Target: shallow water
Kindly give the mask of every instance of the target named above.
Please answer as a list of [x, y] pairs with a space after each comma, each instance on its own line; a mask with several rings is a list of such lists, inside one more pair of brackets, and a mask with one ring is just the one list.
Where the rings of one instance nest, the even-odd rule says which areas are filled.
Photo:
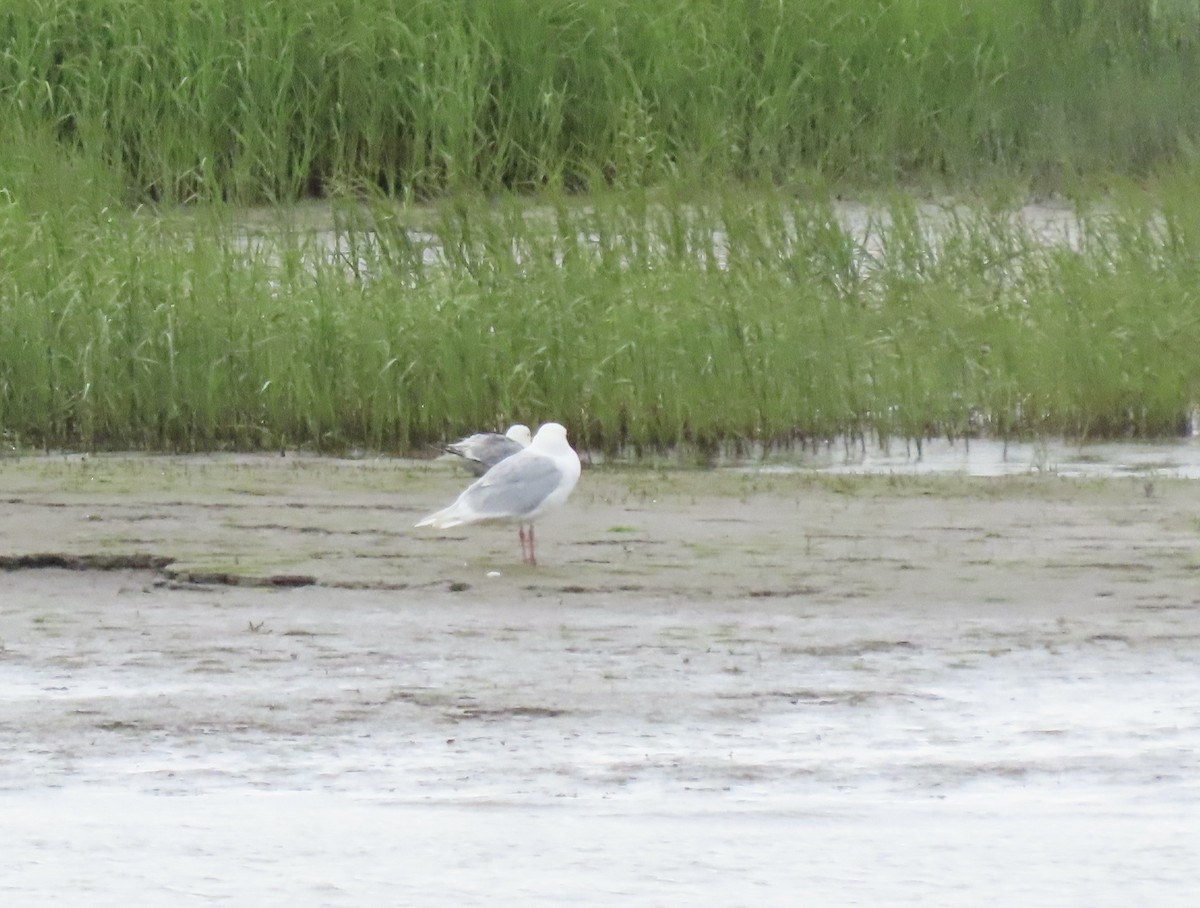
[[[247, 250], [274, 260], [280, 255], [275, 245], [281, 241], [294, 242], [296, 229], [305, 237], [313, 263], [342, 265], [348, 276], [367, 276], [377, 267], [378, 237], [372, 228], [373, 215], [367, 210], [357, 212], [358, 229], [352, 232], [347, 224], [335, 229], [335, 217], [328, 203], [310, 202], [287, 208], [283, 221], [289, 225], [282, 238], [277, 233], [281, 212], [276, 209], [247, 211], [239, 224], [236, 241]], [[892, 216], [887, 206], [835, 199], [830, 206], [837, 227], [851, 240], [857, 250], [856, 260], [861, 270], [870, 270], [885, 253], [885, 239], [892, 226]], [[1052, 246], [1078, 247], [1083, 231], [1082, 214], [1073, 207], [1062, 203], [1038, 202], [1015, 207], [1005, 217], [1016, 232], [1037, 242]], [[915, 212], [920, 229], [931, 239], [944, 234], [958, 221], [969, 223], [981, 210], [948, 199], [916, 203]], [[436, 232], [413, 225], [404, 232], [415, 262], [426, 268], [447, 268], [449, 261]], [[698, 256], [711, 255], [722, 268], [728, 260], [728, 236], [722, 225], [714, 224], [708, 236], [712, 249], [696, 250]], [[597, 235], [580, 234], [575, 240], [587, 248], [600, 249], [602, 239]], [[530, 217], [551, 217], [550, 210], [533, 207], [526, 212]], [[784, 223], [793, 240], [796, 228], [791, 215], [784, 216]], [[514, 257], [520, 261], [520, 249], [513, 248]], [[408, 216], [418, 221], [423, 218], [410, 212]]]
[[944, 438], [927, 439], [920, 444], [899, 439], [882, 446], [873, 442], [841, 441], [811, 449], [797, 449], [737, 463], [742, 470], [785, 472], [824, 472], [838, 474], [959, 475], [981, 477], [1051, 474], [1066, 478], [1108, 478], [1125, 476], [1200, 479], [1200, 438], [1191, 436], [1140, 442], [1092, 442], [1081, 444], [1058, 439], [1018, 442], [982, 438], [951, 441]]
[[312, 904], [689, 904], [728, 905], [885, 904], [1191, 905], [1200, 882], [1200, 660], [1197, 604], [1099, 601], [1095, 609], [1050, 602], [981, 610], [968, 602], [917, 605], [886, 596], [853, 605], [814, 598], [697, 601], [671, 595], [468, 597], [373, 590], [170, 588], [152, 575], [42, 571], [9, 575], [0, 633], [0, 802], [5, 850], [0, 898], [9, 905]]

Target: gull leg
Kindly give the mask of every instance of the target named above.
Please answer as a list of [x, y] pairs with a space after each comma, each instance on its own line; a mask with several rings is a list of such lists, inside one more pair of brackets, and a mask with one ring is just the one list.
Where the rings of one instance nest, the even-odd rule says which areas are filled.
[[534, 526], [531, 522], [529, 526], [528, 540], [529, 538], [529, 564], [536, 566], [537, 563], [534, 551]]
[[525, 528], [523, 524], [519, 524], [519, 533], [522, 555], [522, 559], [523, 563], [528, 563]]

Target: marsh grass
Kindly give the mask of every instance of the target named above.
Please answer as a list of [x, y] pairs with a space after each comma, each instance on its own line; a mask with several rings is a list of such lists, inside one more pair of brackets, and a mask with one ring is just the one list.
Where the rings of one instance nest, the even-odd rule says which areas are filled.
[[1193, 157], [1200, 133], [1200, 8], [1188, 0], [997, 0], [988, 4], [949, 0], [493, 0], [484, 4], [451, 0], [309, 0], [303, 4], [228, 0], [92, 0], [9, 0], [0, 14], [0, 122], [50, 131], [56, 142], [110, 168], [133, 200], [288, 201], [362, 182], [412, 200], [449, 192], [651, 186], [678, 180], [803, 181], [812, 177], [887, 187], [899, 179], [933, 186], [1001, 177], [1061, 189], [1083, 173], [1145, 174], [1163, 163]]
[[1200, 341], [1200, 189], [1184, 174], [1155, 194], [1121, 189], [1082, 216], [1076, 243], [1048, 244], [1005, 206], [980, 203], [921, 210], [903, 195], [882, 203], [865, 234], [850, 232], [822, 196], [791, 197], [773, 190], [668, 188], [595, 194], [588, 198], [459, 195], [421, 209], [399, 206], [382, 194], [339, 197], [326, 211], [327, 230], [315, 230], [283, 206], [247, 222], [231, 207], [126, 211], [107, 169], [50, 148], [43, 156], [0, 156], [7, 192], [0, 195], [0, 428], [11, 446], [166, 449], [277, 448], [412, 450], [468, 430], [558, 418], [583, 448], [636, 451], [682, 444], [798, 443], [837, 436], [1026, 435], [1146, 436], [1177, 432], [1200, 392], [1200, 365], [1191, 353]]

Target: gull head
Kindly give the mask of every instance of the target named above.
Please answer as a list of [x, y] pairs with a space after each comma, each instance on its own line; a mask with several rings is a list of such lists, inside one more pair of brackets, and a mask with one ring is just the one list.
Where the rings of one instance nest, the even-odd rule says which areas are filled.
[[566, 428], [560, 424], [552, 422], [540, 426], [530, 445], [533, 450], [549, 454], [563, 453], [572, 450], [567, 440]]
[[518, 443], [524, 447], [528, 447], [531, 443], [531, 432], [528, 426], [521, 424], [514, 424], [509, 428], [505, 434], [507, 438]]

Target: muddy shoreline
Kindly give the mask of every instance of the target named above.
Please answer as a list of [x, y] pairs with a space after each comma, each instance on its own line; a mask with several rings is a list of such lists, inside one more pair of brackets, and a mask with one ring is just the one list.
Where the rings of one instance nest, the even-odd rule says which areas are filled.
[[0, 795], [10, 842], [0, 884], [5, 903], [161, 904], [164, 899], [262, 904], [493, 903], [659, 904], [682, 896], [697, 904], [792, 904], [800, 886], [819, 904], [1035, 901], [1040, 904], [1187, 904], [1196, 888], [1190, 829], [1198, 815], [1200, 486], [1184, 480], [855, 476], [616, 468], [587, 470], [568, 506], [539, 526], [539, 568], [522, 566], [514, 529], [486, 526], [441, 534], [411, 529], [417, 518], [449, 501], [467, 479], [445, 465], [418, 461], [116, 456], [24, 458], [0, 462]]
[[[588, 470], [567, 507], [543, 521], [538, 536], [547, 551], [538, 569], [520, 565], [515, 530], [501, 525], [442, 532], [412, 529], [417, 518], [452, 499], [467, 478], [444, 463], [387, 459], [361, 460], [243, 455], [186, 457], [110, 455], [24, 458], [0, 463], [0, 565], [6, 570], [45, 568], [159, 570], [167, 580], [212, 584], [439, 591], [441, 584], [483, 585], [499, 597], [513, 592], [688, 595], [703, 598], [794, 596], [817, 602], [859, 598], [886, 591], [909, 606], [970, 607], [971, 601], [1004, 602], [1006, 582], [982, 592], [996, 577], [1019, 577], [1047, 593], [1073, 586], [1073, 595], [1058, 598], [1066, 609], [1091, 608], [1127, 584], [1143, 599], [1182, 585], [1185, 598], [1200, 560], [1195, 543], [1200, 487], [1186, 481], [1141, 478], [1071, 481], [1048, 475], [976, 479], [960, 476], [843, 476], [613, 467]], [[981, 588], [974, 597], [965, 593], [963, 583]]]

